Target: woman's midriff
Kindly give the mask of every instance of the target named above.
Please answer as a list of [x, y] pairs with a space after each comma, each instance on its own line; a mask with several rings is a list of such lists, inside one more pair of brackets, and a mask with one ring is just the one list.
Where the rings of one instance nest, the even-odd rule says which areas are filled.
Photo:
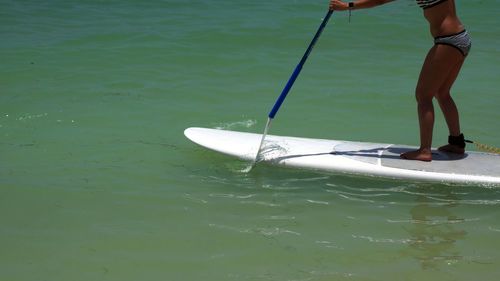
[[424, 15], [429, 23], [430, 27], [430, 31], [433, 37], [443, 36], [453, 34], [455, 34], [464, 30], [464, 27], [458, 18], [456, 14], [454, 5], [452, 1], [447, 1], [428, 9], [424, 9]]

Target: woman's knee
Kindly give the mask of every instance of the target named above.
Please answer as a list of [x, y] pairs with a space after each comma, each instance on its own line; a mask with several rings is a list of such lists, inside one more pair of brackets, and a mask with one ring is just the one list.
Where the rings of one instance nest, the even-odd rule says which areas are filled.
[[447, 90], [443, 90], [439, 91], [437, 95], [436, 94], [436, 98], [440, 103], [452, 101], [452, 98], [449, 89], [445, 89]]
[[432, 89], [427, 89], [423, 87], [418, 87], [418, 85], [415, 92], [415, 96], [417, 103], [427, 103], [432, 102], [433, 97], [436, 95], [436, 91], [430, 90]]

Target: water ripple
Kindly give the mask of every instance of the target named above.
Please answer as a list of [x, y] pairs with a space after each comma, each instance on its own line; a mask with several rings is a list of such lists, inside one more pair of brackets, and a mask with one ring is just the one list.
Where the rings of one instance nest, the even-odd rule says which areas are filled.
[[296, 220], [296, 218], [295, 216], [279, 215], [269, 215], [271, 216], [267, 216], [263, 217], [263, 219], [270, 220], [277, 220], [292, 221]]
[[240, 203], [245, 204], [255, 205], [259, 205], [269, 207], [279, 207], [283, 206], [281, 204], [277, 204], [263, 201], [240, 201]]
[[199, 198], [195, 197], [190, 194], [184, 194], [183, 198], [187, 200], [188, 201], [196, 203], [207, 204], [208, 202], [209, 201]]
[[491, 231], [496, 232], [500, 232], [500, 229], [499, 228], [495, 228], [490, 226], [487, 228]]
[[478, 218], [474, 218], [464, 219], [460, 218], [452, 219], [440, 219], [435, 218], [431, 219], [427, 220], [413, 219], [406, 219], [398, 220], [386, 219], [386, 222], [391, 223], [398, 224], [396, 223], [411, 224], [432, 225], [458, 224], [460, 223], [469, 222], [479, 221], [482, 219]]
[[352, 235], [353, 238], [357, 239], [361, 239], [366, 240], [373, 243], [388, 243], [403, 244], [407, 244], [413, 241], [411, 240], [413, 239], [402, 239], [382, 238], [374, 238], [370, 236], [358, 235]]
[[224, 225], [215, 224], [210, 222], [209, 227], [225, 230], [229, 230], [234, 232], [250, 234], [258, 234], [266, 236], [278, 236], [284, 234], [289, 234], [297, 236], [301, 236], [301, 233], [294, 231], [278, 227], [260, 228], [259, 227], [255, 228], [243, 228]]
[[228, 130], [242, 128], [250, 128], [256, 125], [257, 123], [257, 121], [252, 119], [248, 119], [248, 120], [237, 121], [233, 122], [222, 123], [214, 127], [216, 129]]
[[208, 196], [215, 198], [227, 198], [242, 199], [246, 199], [251, 198], [256, 196], [257, 194], [238, 195], [232, 194], [216, 194], [212, 193]]
[[333, 242], [329, 241], [315, 241], [315, 243], [321, 245], [326, 248], [331, 248], [335, 249], [344, 250], [344, 248], [340, 246]]

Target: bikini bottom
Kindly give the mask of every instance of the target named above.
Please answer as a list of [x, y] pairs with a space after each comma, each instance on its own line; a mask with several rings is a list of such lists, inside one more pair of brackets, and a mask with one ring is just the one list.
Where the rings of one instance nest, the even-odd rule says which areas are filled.
[[471, 46], [471, 40], [469, 35], [466, 30], [464, 30], [460, 32], [455, 34], [443, 36], [435, 37], [434, 40], [434, 44], [439, 44], [448, 45], [453, 47], [457, 49], [465, 56], [469, 53]]

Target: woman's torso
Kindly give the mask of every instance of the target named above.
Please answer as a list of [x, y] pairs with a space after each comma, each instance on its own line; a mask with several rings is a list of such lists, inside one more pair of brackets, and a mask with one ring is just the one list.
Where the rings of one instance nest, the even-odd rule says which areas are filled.
[[430, 31], [433, 37], [442, 36], [451, 34], [455, 34], [465, 29], [460, 21], [456, 13], [455, 5], [454, 0], [444, 0], [444, 1], [437, 3], [433, 6], [424, 9], [423, 12], [425, 17], [429, 23], [430, 27]]

